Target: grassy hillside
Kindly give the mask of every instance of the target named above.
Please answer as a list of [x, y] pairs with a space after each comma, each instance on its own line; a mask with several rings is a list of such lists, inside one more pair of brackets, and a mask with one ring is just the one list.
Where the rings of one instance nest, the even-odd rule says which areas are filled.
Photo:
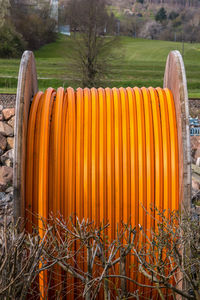
[[[166, 58], [170, 50], [176, 49], [182, 52], [182, 44], [173, 42], [145, 40], [139, 39], [135, 39], [128, 37], [121, 37], [119, 43], [115, 48], [114, 45], [111, 52], [112, 57], [110, 69], [111, 73], [101, 84], [103, 87], [107, 86], [111, 87], [130, 86], [162, 86]], [[71, 86], [77, 88], [80, 82], [79, 75], [70, 70], [70, 63], [69, 54], [72, 52], [71, 39], [61, 35], [56, 42], [45, 46], [38, 51], [35, 52], [37, 68], [39, 80], [39, 88], [42, 90], [49, 86], [57, 87], [62, 86], [66, 87]], [[186, 69], [189, 93], [190, 97], [200, 97], [200, 44], [184, 44], [184, 60]], [[0, 92], [16, 92], [18, 70], [20, 61], [16, 59], [0, 59]]]

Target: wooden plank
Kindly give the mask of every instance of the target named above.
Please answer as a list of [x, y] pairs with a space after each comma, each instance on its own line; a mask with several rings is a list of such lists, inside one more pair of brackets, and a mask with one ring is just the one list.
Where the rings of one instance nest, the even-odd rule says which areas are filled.
[[25, 172], [26, 150], [26, 142], [27, 126], [30, 106], [31, 100], [34, 95], [38, 90], [36, 69], [34, 56], [31, 51], [25, 51], [22, 57], [20, 65], [18, 80], [18, 84], [16, 100], [15, 134], [14, 154], [13, 175], [14, 199], [14, 217], [16, 222], [19, 217], [24, 218], [25, 212]]
[[172, 91], [174, 98], [176, 114], [178, 135], [179, 159], [179, 194], [181, 206], [180, 208], [183, 214], [184, 210], [190, 211], [191, 206], [191, 163], [190, 142], [189, 119], [189, 109], [188, 98], [187, 83], [184, 64], [182, 57], [179, 51], [171, 51], [168, 56], [166, 64], [164, 79], [164, 88], [168, 88]]

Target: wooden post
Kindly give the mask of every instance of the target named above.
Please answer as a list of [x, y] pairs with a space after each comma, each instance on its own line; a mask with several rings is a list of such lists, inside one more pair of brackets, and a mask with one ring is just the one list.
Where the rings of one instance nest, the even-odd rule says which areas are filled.
[[24, 218], [25, 212], [25, 173], [26, 151], [26, 139], [29, 111], [31, 100], [34, 95], [38, 90], [36, 69], [34, 56], [31, 51], [25, 51], [22, 57], [19, 71], [17, 93], [16, 102], [15, 133], [14, 156], [13, 171], [14, 203], [14, 217], [16, 222], [19, 217]]
[[179, 51], [173, 51], [169, 53], [167, 60], [164, 77], [164, 88], [169, 88], [172, 92], [174, 98], [176, 114], [178, 137], [179, 161], [179, 192], [181, 207], [180, 207], [182, 214], [185, 211], [189, 211], [191, 207], [191, 156], [189, 122], [189, 109], [188, 98], [187, 83], [184, 64], [182, 57]]

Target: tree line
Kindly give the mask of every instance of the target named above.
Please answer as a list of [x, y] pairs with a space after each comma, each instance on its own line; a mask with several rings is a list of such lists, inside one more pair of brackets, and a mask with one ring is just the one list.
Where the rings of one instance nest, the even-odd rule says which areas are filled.
[[[117, 18], [114, 14], [110, 6], [111, 2], [107, 0], [69, 0], [60, 6], [59, 15], [60, 23], [70, 25], [72, 54], [70, 58], [71, 65], [69, 66], [78, 76], [81, 81], [80, 86], [96, 87], [100, 85], [103, 79], [110, 70], [109, 62], [112, 58], [111, 53], [112, 48], [118, 45], [118, 36], [123, 35], [131, 36], [135, 38], [158, 39], [164, 40], [198, 42], [200, 41], [200, 25], [198, 13], [198, 9], [167, 9], [161, 6], [160, 8], [148, 6], [142, 0], [132, 1], [133, 10], [126, 11], [121, 17]], [[57, 37], [56, 29], [57, 25], [55, 21], [50, 16], [50, 5], [45, 4], [42, 8], [34, 7], [17, 2], [13, 0], [0, 0], [2, 9], [0, 13], [0, 57], [19, 57], [25, 49], [32, 50], [38, 49], [45, 44], [55, 41]], [[151, 12], [150, 16], [147, 15]]]
[[39, 8], [26, 5], [20, 2], [20, 3], [13, 0], [2, 0], [1, 8], [2, 7], [0, 18], [0, 57], [16, 57], [20, 56], [25, 49], [33, 50], [37, 49], [43, 45], [56, 39], [55, 27], [56, 25], [54, 20], [49, 17], [50, 13], [50, 6], [46, 5], [43, 7]]

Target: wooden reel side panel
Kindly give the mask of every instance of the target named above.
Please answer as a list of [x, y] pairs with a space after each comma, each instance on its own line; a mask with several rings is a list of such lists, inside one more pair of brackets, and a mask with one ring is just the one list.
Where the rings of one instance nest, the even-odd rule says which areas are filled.
[[36, 93], [38, 89], [36, 68], [34, 56], [31, 51], [25, 51], [23, 55], [21, 60], [18, 79], [18, 83], [16, 100], [16, 104], [15, 133], [14, 156], [13, 173], [14, 201], [14, 214], [15, 222], [19, 217], [23, 218], [25, 214], [25, 173], [26, 151], [26, 139], [28, 119], [31, 100]]
[[173, 51], [169, 53], [166, 64], [164, 79], [164, 88], [168, 88], [172, 91], [174, 99], [175, 105], [177, 123], [178, 137], [179, 159], [179, 192], [181, 207], [180, 206], [182, 213], [185, 210], [189, 211], [191, 206], [191, 165], [190, 142], [189, 119], [189, 107], [188, 100], [187, 83], [184, 64], [182, 57], [179, 51]]

